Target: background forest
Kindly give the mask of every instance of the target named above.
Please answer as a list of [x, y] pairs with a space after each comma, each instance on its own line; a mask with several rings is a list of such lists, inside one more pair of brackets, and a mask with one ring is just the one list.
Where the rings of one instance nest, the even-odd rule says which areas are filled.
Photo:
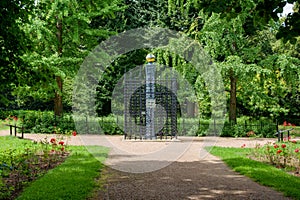
[[[226, 1], [196, 0], [109, 0], [55, 0], [51, 1], [43, 0], [12, 0], [10, 1], [1, 1], [0, 70], [1, 74], [0, 117], [5, 120], [10, 114], [22, 118], [36, 118], [36, 121], [31, 120], [31, 124], [44, 123], [44, 132], [51, 132], [55, 129], [48, 126], [57, 118], [66, 116], [63, 128], [68, 129], [74, 128], [71, 122], [73, 83], [78, 70], [84, 59], [93, 48], [109, 37], [125, 31], [141, 27], [162, 27], [183, 33], [200, 43], [222, 73], [225, 86], [227, 99], [228, 123], [234, 124], [242, 118], [257, 120], [264, 118], [272, 122], [276, 121], [281, 124], [286, 121], [292, 124], [300, 125], [300, 29], [300, 17], [299, 8], [300, 4], [298, 0], [230, 0]], [[158, 63], [175, 68], [195, 89], [197, 98], [194, 102], [198, 103], [200, 118], [205, 119], [210, 118], [210, 97], [200, 74], [189, 69], [186, 62], [170, 52], [159, 49], [142, 49], [133, 51], [121, 56], [110, 65], [99, 82], [97, 90], [97, 110], [98, 116], [109, 116], [111, 112], [111, 96], [116, 83], [124, 73], [138, 65], [145, 64], [145, 56], [151, 52], [155, 54]], [[289, 4], [293, 7], [292, 12], [283, 14], [284, 7]], [[48, 120], [38, 119], [42, 112], [46, 115]], [[107, 130], [120, 133], [119, 129], [114, 127]]]

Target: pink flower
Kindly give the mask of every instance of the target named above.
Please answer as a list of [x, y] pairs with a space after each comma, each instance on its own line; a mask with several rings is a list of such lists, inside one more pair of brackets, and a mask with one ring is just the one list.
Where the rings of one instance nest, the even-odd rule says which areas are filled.
[[283, 123], [283, 126], [287, 126], [288, 124], [285, 120]]
[[298, 153], [299, 151], [298, 147], [296, 150], [295, 148], [295, 153]]
[[295, 140], [290, 141], [295, 144], [298, 142]]
[[243, 148], [247, 145], [245, 144], [244, 144], [240, 147]]

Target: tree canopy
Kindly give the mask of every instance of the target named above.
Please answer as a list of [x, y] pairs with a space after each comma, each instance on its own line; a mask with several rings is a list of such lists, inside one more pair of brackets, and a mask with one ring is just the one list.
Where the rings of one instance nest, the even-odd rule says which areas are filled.
[[[39, 1], [24, 0], [20, 1], [1, 2], [1, 33], [0, 37], [1, 51], [1, 84], [0, 103], [2, 107], [8, 106], [9, 99], [18, 102], [19, 106], [26, 105], [30, 102], [38, 102], [53, 106], [56, 115], [61, 115], [64, 107], [71, 110], [71, 97], [74, 78], [83, 60], [94, 47], [104, 40], [111, 36], [134, 28], [145, 27], [162, 27], [184, 33], [203, 45], [204, 50], [210, 55], [213, 61], [221, 72], [224, 79], [228, 103], [228, 116], [230, 121], [235, 122], [238, 115], [267, 116], [271, 117], [294, 116], [299, 116], [299, 82], [300, 78], [299, 65], [300, 23], [299, 4], [298, 0], [231, 0], [227, 1], [161, 0], [115, 0], [111, 1], [95, 0], [78, 1], [70, 0]], [[198, 93], [195, 101], [199, 104], [200, 112], [205, 116], [210, 116], [210, 100], [207, 89], [200, 74], [193, 70], [189, 63], [172, 52], [161, 49], [140, 49], [119, 57], [109, 66], [99, 82], [97, 90], [97, 110], [100, 115], [106, 115], [111, 112], [110, 107], [111, 95], [115, 85], [125, 72], [133, 67], [144, 63], [145, 54], [151, 52], [157, 56], [157, 62], [174, 68], [185, 77]], [[287, 3], [293, 4], [293, 12], [285, 16], [280, 16]]]

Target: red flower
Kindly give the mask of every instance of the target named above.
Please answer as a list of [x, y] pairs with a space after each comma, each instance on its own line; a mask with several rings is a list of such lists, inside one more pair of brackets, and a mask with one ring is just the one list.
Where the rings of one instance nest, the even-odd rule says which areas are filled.
[[296, 144], [298, 142], [296, 140], [292, 140], [291, 142]]
[[55, 138], [51, 138], [50, 143], [55, 143], [56, 141], [56, 139]]
[[298, 147], [296, 150], [295, 148], [295, 153], [298, 153], [299, 151]]
[[243, 148], [247, 145], [245, 144], [244, 144], [240, 147]]
[[281, 147], [284, 148], [286, 147], [286, 144], [282, 144]]
[[64, 151], [64, 147], [63, 148], [62, 146], [61, 151]]
[[278, 148], [279, 147], [276, 143], [274, 146], [274, 148]]
[[279, 149], [278, 151], [277, 149], [277, 154], [279, 154], [283, 151]]
[[294, 127], [297, 125], [293, 124], [291, 125]]
[[57, 144], [61, 145], [64, 145], [64, 141], [61, 141]]
[[76, 131], [73, 131], [72, 134], [74, 136], [78, 135], [77, 134]]

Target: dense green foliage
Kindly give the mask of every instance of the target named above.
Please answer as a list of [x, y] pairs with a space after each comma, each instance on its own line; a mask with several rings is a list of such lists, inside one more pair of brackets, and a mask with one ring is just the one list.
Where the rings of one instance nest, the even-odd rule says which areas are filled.
[[[72, 110], [72, 94], [74, 78], [83, 60], [92, 49], [100, 42], [115, 34], [138, 27], [162, 27], [185, 33], [196, 41], [202, 44], [222, 74], [225, 86], [228, 103], [228, 117], [230, 122], [236, 122], [238, 117], [245, 115], [255, 118], [266, 117], [276, 119], [281, 123], [285, 120], [292, 121], [299, 118], [300, 93], [299, 88], [300, 77], [299, 66], [300, 62], [299, 49], [299, 3], [295, 0], [282, 1], [258, 0], [235, 1], [231, 0], [225, 2], [213, 1], [196, 1], [192, 0], [178, 1], [148, 1], [144, 0], [84, 1], [57, 0], [53, 1], [38, 1], [22, 0], [9, 3], [1, 2], [1, 24], [2, 30], [0, 39], [1, 49], [1, 83], [0, 106], [2, 110], [24, 109], [37, 110], [54, 110], [55, 115], [61, 115], [62, 109], [67, 112]], [[147, 53], [152, 52], [157, 56], [157, 63], [175, 68], [194, 88], [197, 97], [194, 101], [198, 104], [201, 117], [211, 117], [211, 100], [205, 84], [200, 74], [195, 71], [192, 66], [173, 52], [165, 51], [161, 49], [139, 49], [121, 56], [113, 61], [107, 69], [100, 80], [97, 88], [96, 107], [99, 116], [105, 116], [111, 114], [111, 95], [116, 84], [123, 74], [134, 67], [145, 63], [144, 59]], [[294, 12], [284, 17], [277, 17], [287, 3], [294, 3]], [[0, 113], [1, 118], [8, 117]], [[83, 101], [87, 97], [82, 96]]]
[[18, 83], [16, 73], [22, 69], [23, 62], [20, 57], [26, 50], [30, 45], [30, 41], [25, 37], [25, 33], [21, 27], [26, 23], [28, 23], [28, 17], [32, 10], [33, 4], [33, 0], [25, 0], [21, 1], [14, 0], [10, 1], [1, 1], [0, 6], [0, 22], [1, 20], [0, 27], [1, 31], [0, 36], [0, 75], [1, 79], [0, 84], [1, 91], [0, 96], [0, 108], [2, 109], [7, 106], [9, 106], [9, 101], [15, 98], [10, 94]]
[[71, 116], [72, 115], [64, 114], [65, 115], [59, 117], [55, 115], [53, 111], [43, 111], [45, 112], [37, 111], [20, 111], [18, 116], [18, 120], [20, 120], [20, 126], [24, 127], [24, 132], [35, 133], [58, 133], [58, 134], [62, 133], [64, 134], [72, 132], [75, 128], [74, 122]]
[[[24, 127], [24, 133], [47, 133], [68, 134], [80, 130], [79, 134], [85, 133], [94, 134], [118, 135], [123, 134], [123, 129], [122, 131], [118, 124], [125, 122], [123, 116], [115, 116], [111, 115], [94, 118], [84, 117], [76, 120], [76, 127], [72, 115], [66, 114], [60, 117], [55, 116], [53, 111], [27, 111], [21, 110], [13, 112], [11, 116], [17, 116], [11, 119], [7, 118], [6, 124], [17, 124]], [[278, 127], [276, 123], [266, 118], [256, 119], [248, 117], [241, 117], [237, 119], [237, 124], [233, 124], [225, 121], [224, 127], [220, 135], [223, 137], [274, 137]], [[178, 127], [178, 135], [199, 136], [206, 136], [211, 122], [215, 128], [220, 125], [210, 119], [199, 118], [201, 119], [193, 118], [180, 118], [177, 123]]]
[[[280, 32], [281, 26], [277, 25], [284, 20], [278, 18], [277, 13], [281, 13], [285, 3], [275, 2], [274, 4], [268, 1], [262, 2], [245, 1], [222, 3], [215, 3], [202, 1], [200, 4], [192, 1], [180, 2], [171, 1], [155, 3], [141, 1], [128, 1], [127, 13], [123, 15], [125, 30], [129, 24], [131, 29], [149, 24], [153, 26], [161, 26], [188, 33], [192, 37], [200, 41], [212, 57], [222, 72], [225, 82], [225, 86], [228, 93], [228, 109], [232, 99], [236, 98], [236, 108], [237, 116], [246, 115], [259, 118], [261, 116], [279, 118], [281, 122], [288, 116], [297, 117], [299, 112], [298, 108], [299, 90], [297, 86], [299, 82], [299, 61], [293, 44], [289, 46], [294, 50], [288, 52], [283, 50], [284, 48], [278, 48], [278, 42], [283, 41], [276, 39], [276, 35]], [[197, 101], [200, 106], [201, 115], [210, 116], [210, 100], [200, 75], [193, 71], [171, 53], [158, 50], [153, 50], [157, 56], [157, 62], [168, 66], [175, 67], [195, 88], [198, 97]], [[110, 107], [110, 92], [99, 92], [101, 107], [98, 111], [100, 115], [107, 114], [100, 109]], [[114, 63], [113, 74], [119, 73], [119, 69], [124, 69], [124, 61], [122, 64]], [[117, 81], [106, 80], [107, 89], [111, 91]], [[126, 64], [137, 63], [135, 58], [127, 55]], [[230, 96], [232, 89], [230, 85], [235, 79], [236, 94]], [[102, 79], [100, 86], [105, 89]], [[280, 47], [286, 44], [279, 43]], [[130, 13], [135, 10], [134, 15]], [[296, 12], [292, 15], [297, 16]]]
[[[118, 125], [117, 120], [121, 120], [123, 119], [113, 117], [112, 115], [95, 118], [84, 117], [76, 120], [76, 127], [74, 121], [71, 115], [66, 113], [62, 116], [59, 117], [55, 115], [53, 111], [45, 111], [23, 110], [20, 110], [12, 112], [3, 112], [3, 124], [16, 124], [19, 126], [24, 128], [24, 133], [50, 133], [63, 134], [70, 135], [73, 131], [80, 130], [85, 132], [83, 133], [97, 134], [101, 133], [111, 135], [122, 134], [123, 132]], [[2, 127], [7, 129], [9, 127]]]
[[61, 115], [62, 109], [62, 99], [64, 99], [64, 104], [71, 107], [70, 96], [72, 89], [72, 81], [83, 59], [89, 52], [93, 48], [102, 40], [114, 33], [114, 31], [99, 28], [94, 22], [106, 18], [113, 18], [115, 12], [122, 9], [119, 5], [118, 1], [109, 2], [101, 1], [94, 2], [90, 1], [81, 2], [64, 0], [58, 0], [53, 2], [45, 1], [37, 1], [33, 11], [30, 15], [28, 23], [22, 25], [22, 29], [25, 33], [25, 37], [29, 39], [32, 43], [31, 48], [22, 56], [22, 60], [29, 65], [18, 73], [19, 83], [16, 92], [18, 96], [18, 103], [21, 105], [25, 104], [33, 98], [35, 100], [45, 101], [54, 100], [54, 109], [56, 115]]

